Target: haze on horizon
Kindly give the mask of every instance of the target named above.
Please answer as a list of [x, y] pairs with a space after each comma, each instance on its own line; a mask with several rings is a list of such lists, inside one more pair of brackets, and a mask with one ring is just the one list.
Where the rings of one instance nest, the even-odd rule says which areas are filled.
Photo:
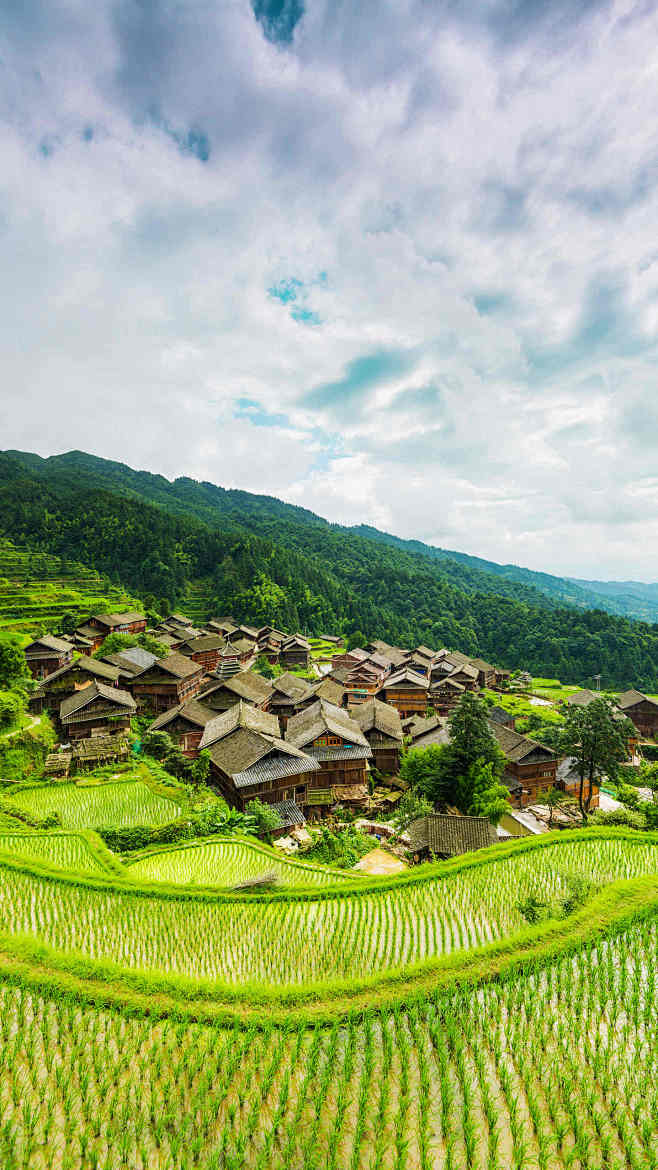
[[658, 113], [658, 8], [654, 3], [480, 0], [472, 5], [415, 0], [337, 5], [329, 0], [194, 0], [178, 10], [162, 2], [0, 1], [0, 411], [1, 445], [48, 455], [77, 448], [171, 477], [182, 475], [283, 498], [344, 524], [369, 523], [401, 536], [558, 574], [604, 579], [655, 580], [658, 513], [656, 361], [658, 354], [658, 152], [654, 129]]

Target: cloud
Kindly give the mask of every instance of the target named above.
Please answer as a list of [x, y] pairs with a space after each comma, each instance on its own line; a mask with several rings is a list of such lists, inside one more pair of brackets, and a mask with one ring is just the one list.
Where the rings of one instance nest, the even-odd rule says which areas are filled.
[[174, 11], [162, 0], [101, 0], [95, 4], [5, 4], [0, 44], [0, 344], [3, 354], [0, 424], [5, 445], [51, 453], [77, 447], [168, 474], [185, 474], [293, 499], [334, 520], [377, 523], [392, 531], [503, 560], [583, 576], [655, 577], [658, 500], [654, 480], [658, 297], [655, 45], [658, 11], [648, 3], [499, 0], [336, 4], [331, 0], [194, 0]]

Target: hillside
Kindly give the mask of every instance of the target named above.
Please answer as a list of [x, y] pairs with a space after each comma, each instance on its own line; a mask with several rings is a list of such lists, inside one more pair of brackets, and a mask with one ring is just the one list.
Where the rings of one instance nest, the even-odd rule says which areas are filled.
[[198, 620], [219, 612], [232, 612], [244, 620], [321, 633], [329, 630], [382, 638], [400, 644], [446, 644], [512, 668], [524, 667], [539, 675], [565, 677], [584, 684], [600, 671], [605, 687], [658, 689], [658, 628], [593, 609], [565, 607], [560, 598], [541, 591], [532, 580], [518, 580], [486, 562], [405, 542], [368, 529], [354, 530], [331, 524], [310, 512], [274, 499], [185, 479], [173, 481], [79, 452], [46, 459], [16, 452], [0, 454], [0, 531], [22, 547], [86, 564], [143, 598], [147, 605], [187, 605]]
[[120, 585], [113, 585], [94, 570], [51, 554], [18, 547], [10, 540], [0, 538], [0, 629], [30, 635], [52, 628], [67, 614], [74, 614], [82, 618], [90, 612], [117, 611], [134, 608], [140, 603]]

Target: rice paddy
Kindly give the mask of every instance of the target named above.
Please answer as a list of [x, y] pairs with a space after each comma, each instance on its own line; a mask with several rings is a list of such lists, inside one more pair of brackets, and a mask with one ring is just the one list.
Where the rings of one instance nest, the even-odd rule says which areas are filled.
[[70, 783], [29, 788], [11, 795], [11, 803], [33, 817], [41, 819], [53, 813], [58, 815], [62, 827], [73, 829], [102, 828], [124, 828], [136, 825], [161, 825], [174, 819], [183, 811], [173, 801], [155, 792], [141, 779], [131, 779], [86, 786]]
[[354, 874], [327, 868], [307, 862], [286, 859], [272, 850], [233, 837], [194, 844], [190, 844], [145, 855], [130, 863], [128, 871], [129, 876], [149, 881], [229, 887], [269, 874], [276, 875], [277, 883], [287, 887], [327, 886], [354, 880]]
[[190, 896], [183, 891], [177, 896], [154, 885], [146, 895], [125, 882], [73, 884], [0, 861], [0, 918], [7, 934], [28, 934], [62, 951], [75, 950], [93, 959], [110, 960], [132, 969], [144, 969], [223, 981], [230, 984], [294, 985], [336, 979], [358, 979], [482, 945], [512, 934], [526, 925], [517, 903], [531, 896], [542, 902], [567, 896], [575, 874], [603, 886], [614, 880], [658, 872], [658, 846], [611, 835], [609, 839], [577, 840], [556, 836], [547, 846], [525, 850], [515, 847], [491, 863], [447, 867], [425, 877], [421, 869], [399, 879], [377, 879], [347, 888], [256, 897], [226, 894]]
[[4, 852], [37, 858], [51, 865], [68, 870], [85, 872], [108, 873], [108, 867], [80, 834], [72, 832], [35, 832], [21, 833], [1, 831], [0, 836], [0, 852]]
[[[68, 784], [24, 790], [13, 799], [35, 818], [56, 810], [68, 828], [45, 833], [0, 823], [0, 1161], [1, 1170], [477, 1170], [658, 1170], [658, 836], [612, 829], [530, 839], [378, 880], [288, 859], [244, 837], [218, 838], [143, 853], [125, 865], [113, 858], [86, 826], [162, 823], [180, 810], [140, 779], [84, 787]], [[271, 891], [238, 892], [229, 888], [276, 869], [279, 881]], [[529, 902], [551, 908], [548, 921], [529, 927], [522, 907]], [[588, 901], [570, 914], [564, 909], [577, 882], [585, 883]]]
[[154, 1021], [8, 984], [0, 989], [0, 1160], [5, 1170], [52, 1170], [131, 1167], [135, 1170], [437, 1170], [597, 1170], [604, 1167], [646, 1170], [658, 1164], [657, 937], [656, 922], [645, 922], [511, 979], [419, 999], [412, 1007], [368, 1013], [361, 1019], [282, 1027], [273, 1022], [256, 1027], [197, 1024], [183, 1018]]

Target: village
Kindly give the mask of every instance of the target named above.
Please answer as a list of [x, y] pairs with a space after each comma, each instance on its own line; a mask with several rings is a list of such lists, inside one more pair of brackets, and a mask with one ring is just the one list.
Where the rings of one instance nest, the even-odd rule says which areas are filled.
[[[41, 635], [24, 647], [25, 658], [36, 687], [29, 701], [33, 713], [49, 712], [60, 742], [46, 759], [45, 774], [55, 780], [129, 757], [136, 718], [148, 732], [165, 732], [189, 760], [208, 752], [209, 782], [231, 807], [244, 811], [255, 798], [276, 811], [281, 825], [271, 836], [290, 850], [309, 837], [303, 827], [343, 813], [383, 839], [393, 834], [386, 822], [409, 785], [398, 776], [402, 752], [450, 742], [449, 718], [466, 692], [486, 697], [488, 726], [505, 759], [504, 781], [510, 806], [496, 832], [483, 818], [462, 817], [452, 808], [425, 819], [410, 837], [420, 855], [447, 856], [506, 838], [573, 826], [578, 779], [572, 760], [518, 729], [505, 697], [530, 684], [530, 677], [448, 649], [404, 649], [376, 640], [348, 649], [339, 635], [313, 639], [268, 627], [256, 628], [225, 616], [196, 627], [178, 612], [150, 627], [143, 612], [91, 615], [70, 636]], [[658, 700], [633, 689], [617, 698], [619, 717], [629, 719], [637, 734], [627, 740], [629, 763], [658, 730]], [[597, 692], [577, 689], [563, 703], [586, 706]], [[596, 777], [591, 794], [591, 810], [606, 801]], [[103, 654], [105, 641], [115, 635], [127, 644]], [[159, 655], [136, 644], [145, 637], [156, 641]], [[565, 798], [556, 807], [556, 792]]]

